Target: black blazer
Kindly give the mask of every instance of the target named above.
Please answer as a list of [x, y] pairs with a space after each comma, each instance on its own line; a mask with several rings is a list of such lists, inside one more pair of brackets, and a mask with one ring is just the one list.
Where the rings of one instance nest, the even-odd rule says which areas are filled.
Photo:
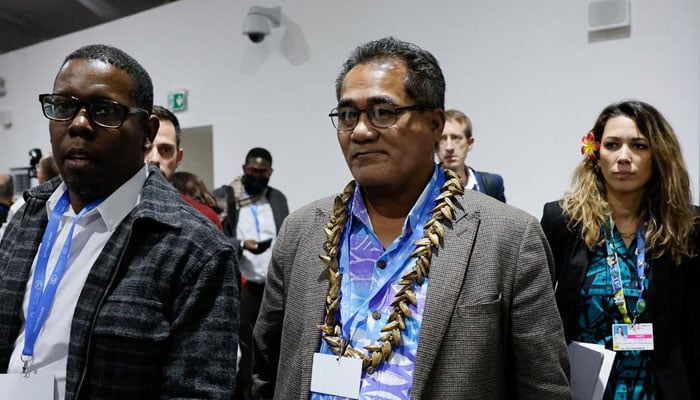
[[[654, 259], [649, 274], [649, 290], [647, 294], [647, 311], [649, 320], [653, 323], [654, 337], [654, 348], [652, 356], [652, 370], [664, 399], [674, 400], [691, 399], [700, 399], [700, 283], [700, 256], [685, 261], [679, 266], [675, 266], [668, 258]], [[566, 219], [558, 201], [545, 204], [541, 224], [553, 253], [555, 264], [555, 296], [564, 327], [567, 342], [571, 342], [576, 326], [580, 301], [579, 294], [584, 281], [592, 254], [585, 246], [579, 230], [572, 231], [567, 228]], [[696, 207], [695, 230], [694, 235], [697, 251], [700, 251], [698, 236], [700, 232], [699, 211]]]

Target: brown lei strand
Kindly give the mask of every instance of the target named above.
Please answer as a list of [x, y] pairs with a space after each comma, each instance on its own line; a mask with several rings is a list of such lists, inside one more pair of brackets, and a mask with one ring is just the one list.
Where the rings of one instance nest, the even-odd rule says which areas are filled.
[[342, 337], [341, 324], [335, 319], [341, 300], [340, 292], [342, 276], [339, 270], [338, 259], [339, 245], [343, 230], [348, 217], [348, 204], [355, 189], [355, 182], [351, 181], [334, 201], [333, 214], [324, 229], [328, 238], [323, 247], [327, 254], [319, 256], [327, 266], [330, 284], [326, 302], [325, 324], [317, 326], [324, 334], [323, 338], [329, 345], [332, 351], [337, 355], [362, 359], [362, 368], [373, 370], [383, 361], [387, 361], [392, 351], [392, 346], [399, 346], [401, 342], [401, 335], [406, 326], [404, 320], [412, 316], [408, 304], [417, 305], [414, 285], [421, 286], [429, 272], [433, 251], [441, 244], [444, 234], [443, 221], [454, 221], [455, 202], [453, 200], [456, 195], [463, 194], [464, 188], [458, 175], [450, 170], [444, 170], [447, 179], [442, 187], [441, 192], [435, 200], [438, 204], [431, 210], [431, 217], [424, 227], [424, 237], [415, 242], [416, 248], [410, 255], [416, 259], [416, 266], [408, 273], [401, 277], [399, 284], [404, 285], [396, 294], [395, 299], [392, 303], [393, 311], [389, 317], [387, 325], [380, 330], [385, 334], [378, 339], [379, 343], [370, 345], [364, 347], [369, 353], [353, 348], [349, 341]]

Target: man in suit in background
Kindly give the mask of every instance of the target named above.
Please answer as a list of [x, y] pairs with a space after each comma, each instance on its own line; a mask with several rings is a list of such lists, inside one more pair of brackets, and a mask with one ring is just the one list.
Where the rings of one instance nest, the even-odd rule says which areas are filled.
[[443, 166], [457, 173], [467, 189], [480, 191], [505, 203], [504, 186], [503, 179], [500, 175], [481, 171], [477, 171], [467, 166], [465, 162], [468, 153], [474, 145], [474, 139], [472, 135], [472, 125], [470, 120], [462, 111], [452, 109], [445, 112], [446, 118], [445, 125], [439, 143], [436, 147], [436, 152]]
[[567, 350], [552, 288], [553, 261], [537, 219], [501, 202], [494, 202], [464, 188], [456, 174], [435, 165], [433, 150], [444, 126], [444, 78], [436, 59], [428, 52], [412, 44], [389, 37], [357, 47], [345, 63], [336, 81], [337, 106], [330, 113], [344, 157], [354, 179], [338, 197], [319, 200], [292, 213], [284, 222], [271, 258], [261, 310], [254, 332], [254, 392], [258, 397], [281, 399], [327, 399], [336, 396], [366, 399], [569, 399]]

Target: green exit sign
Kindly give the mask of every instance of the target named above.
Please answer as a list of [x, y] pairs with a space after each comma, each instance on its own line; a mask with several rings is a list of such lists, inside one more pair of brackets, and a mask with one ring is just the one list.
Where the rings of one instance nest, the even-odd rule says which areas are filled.
[[178, 90], [168, 94], [168, 109], [174, 112], [186, 110], [187, 106], [187, 90]]

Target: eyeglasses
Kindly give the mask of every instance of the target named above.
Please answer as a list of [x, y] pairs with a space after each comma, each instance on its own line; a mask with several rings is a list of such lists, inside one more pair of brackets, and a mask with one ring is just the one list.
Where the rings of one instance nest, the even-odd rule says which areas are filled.
[[355, 128], [363, 111], [366, 114], [371, 124], [377, 128], [387, 128], [394, 125], [397, 122], [399, 114], [405, 111], [412, 110], [424, 110], [432, 108], [424, 105], [416, 105], [401, 107], [397, 107], [388, 103], [379, 103], [368, 106], [364, 109], [360, 109], [352, 106], [344, 106], [333, 109], [329, 114], [333, 125], [338, 131], [349, 131]]
[[57, 94], [43, 94], [38, 97], [41, 103], [44, 116], [50, 120], [59, 121], [68, 121], [73, 119], [81, 109], [85, 108], [89, 117], [90, 121], [99, 126], [106, 128], [119, 128], [128, 117], [133, 114], [150, 114], [146, 109], [125, 106], [115, 101], [105, 99], [93, 100], [81, 100], [72, 96]]

